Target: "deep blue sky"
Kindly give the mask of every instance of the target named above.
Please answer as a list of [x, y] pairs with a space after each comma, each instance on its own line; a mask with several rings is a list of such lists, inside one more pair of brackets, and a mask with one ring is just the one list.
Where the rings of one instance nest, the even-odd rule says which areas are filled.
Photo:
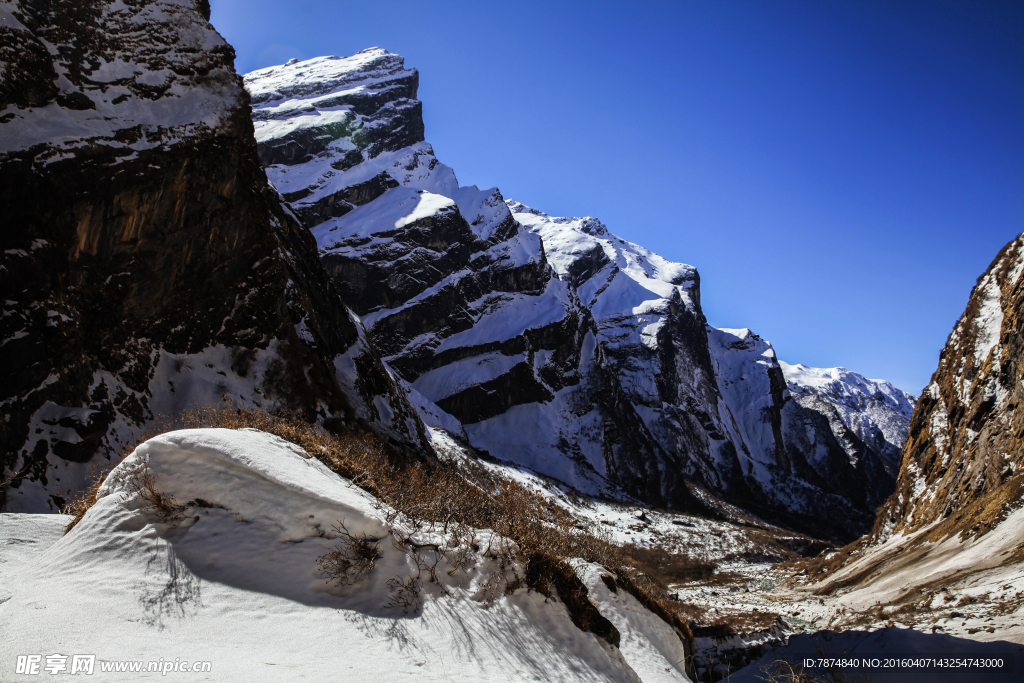
[[236, 49], [239, 72], [327, 54], [347, 55], [375, 45], [406, 56], [406, 65], [419, 69], [427, 137], [441, 160], [454, 168], [462, 185], [498, 186], [505, 195], [555, 215], [597, 215], [616, 234], [701, 271], [703, 308], [711, 325], [750, 328], [773, 343], [781, 359], [820, 367], [843, 366], [918, 394], [928, 382], [942, 348], [975, 282], [1003, 245], [1024, 229], [1024, 3], [851, 1], [579, 2], [470, 2], [294, 0], [212, 0], [212, 23]]

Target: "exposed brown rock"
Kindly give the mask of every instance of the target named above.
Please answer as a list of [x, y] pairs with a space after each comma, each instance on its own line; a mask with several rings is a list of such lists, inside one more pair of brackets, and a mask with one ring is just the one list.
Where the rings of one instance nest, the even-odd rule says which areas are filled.
[[1020, 506], [1019, 492], [1024, 486], [1024, 412], [1019, 409], [1024, 396], [1024, 281], [1020, 277], [1024, 263], [1024, 234], [1005, 245], [973, 290], [967, 306], [940, 355], [939, 367], [916, 407], [902, 457], [896, 491], [880, 511], [872, 537], [881, 541], [898, 532], [909, 533], [940, 521], [927, 535], [933, 539], [956, 533], [981, 534], [994, 527], [1010, 511]]

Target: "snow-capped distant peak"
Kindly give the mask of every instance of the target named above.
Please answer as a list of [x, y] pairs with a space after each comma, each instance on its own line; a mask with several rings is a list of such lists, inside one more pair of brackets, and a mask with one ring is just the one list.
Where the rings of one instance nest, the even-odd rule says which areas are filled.
[[580, 217], [555, 217], [539, 210], [528, 206], [514, 199], [509, 199], [504, 202], [512, 213], [532, 215], [551, 223], [562, 225], [571, 225], [575, 229], [592, 236], [603, 237], [609, 236], [607, 228], [599, 219], [590, 216]]
[[[595, 296], [606, 300], [617, 311], [641, 312], [637, 308], [644, 308], [643, 302], [672, 298], [677, 294], [684, 301], [690, 301], [692, 287], [698, 279], [695, 267], [670, 261], [636, 244], [624, 240], [609, 232], [601, 221], [593, 217], [554, 217], [514, 200], [506, 200], [506, 204], [517, 221], [542, 238], [549, 263], [562, 277], [567, 277], [579, 286], [584, 299], [591, 301]], [[613, 287], [608, 286], [620, 274], [635, 284], [624, 283]], [[582, 286], [584, 282], [591, 282], [590, 286]]]
[[512, 213], [526, 213], [541, 217], [549, 217], [547, 214], [539, 210], [528, 206], [514, 199], [509, 199], [505, 202]]
[[790, 364], [779, 360], [784, 375], [791, 389], [811, 388], [831, 395], [836, 398], [843, 396], [881, 398], [908, 418], [912, 415], [916, 400], [915, 396], [894, 386], [888, 381], [868, 378], [842, 367], [826, 368], [816, 368], [798, 364]]
[[709, 328], [708, 334], [718, 338], [718, 343], [727, 348], [749, 350], [757, 347], [757, 353], [767, 359], [776, 360], [775, 352], [770, 343], [764, 340], [748, 328]]

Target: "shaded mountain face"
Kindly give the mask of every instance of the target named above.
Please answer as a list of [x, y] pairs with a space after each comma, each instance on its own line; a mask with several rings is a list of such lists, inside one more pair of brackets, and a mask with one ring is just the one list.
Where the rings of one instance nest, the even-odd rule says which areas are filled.
[[825, 490], [834, 491], [869, 513], [877, 509], [893, 489], [900, 462], [900, 447], [905, 439], [916, 398], [884, 381], [871, 380], [843, 368], [821, 369], [780, 362], [790, 396], [781, 412], [783, 442], [791, 467], [804, 479]]
[[0, 406], [0, 458], [4, 479], [14, 477], [0, 499], [10, 511], [45, 511], [59, 504], [62, 493], [80, 487], [86, 475], [83, 463], [108, 453], [162, 416], [170, 416], [193, 403], [218, 402], [224, 395], [307, 419], [338, 418], [337, 422], [370, 426], [406, 450], [427, 449], [422, 423], [332, 285], [317, 255], [314, 240], [268, 183], [257, 152], [246, 91], [233, 69], [233, 51], [210, 26], [208, 3], [174, 0], [134, 3], [69, 0], [44, 3], [21, 1], [0, 5], [0, 46], [6, 66], [0, 97], [0, 209], [4, 216], [0, 254]]
[[719, 329], [706, 325], [700, 306], [699, 277], [693, 267], [674, 263], [613, 235], [595, 218], [555, 218], [511, 201], [514, 217], [542, 237], [548, 259], [563, 278], [575, 281], [581, 300], [596, 319], [599, 340], [646, 425], [691, 479], [754, 511], [820, 535], [843, 539], [868, 529], [876, 507], [892, 489], [896, 466], [892, 461], [906, 433], [915, 398], [883, 381], [866, 379], [842, 368], [816, 369], [779, 363], [772, 345], [747, 329]]
[[[268, 176], [310, 228], [334, 285], [363, 321], [390, 368], [412, 385], [424, 405], [432, 403], [459, 421], [456, 430], [477, 449], [593, 493], [634, 497], [654, 505], [691, 506], [690, 481], [744, 506], [823, 535], [847, 539], [869, 528], [874, 508], [893, 489], [893, 455], [901, 445], [913, 398], [883, 382], [872, 382], [846, 370], [812, 371], [788, 379], [769, 344], [747, 330], [721, 330], [708, 326], [700, 307], [700, 280], [695, 268], [672, 262], [613, 235], [595, 218], [557, 218], [502, 197], [497, 189], [463, 188], [424, 140], [416, 70], [406, 69], [402, 58], [375, 47], [348, 58], [326, 57], [259, 70], [244, 77], [252, 97], [255, 134]], [[837, 375], [824, 383], [813, 372]]]
[[1019, 508], [1024, 486], [1024, 416], [1019, 407], [1024, 396], [1024, 372], [1021, 361], [1024, 351], [1024, 280], [1020, 278], [1024, 265], [1024, 234], [1004, 247], [972, 291], [967, 307], [942, 350], [938, 367], [915, 410], [904, 450], [895, 493], [879, 513], [874, 532], [874, 540], [883, 541], [895, 534], [908, 534], [937, 523], [928, 537], [960, 533], [971, 535], [987, 532], [999, 524], [1010, 512]]

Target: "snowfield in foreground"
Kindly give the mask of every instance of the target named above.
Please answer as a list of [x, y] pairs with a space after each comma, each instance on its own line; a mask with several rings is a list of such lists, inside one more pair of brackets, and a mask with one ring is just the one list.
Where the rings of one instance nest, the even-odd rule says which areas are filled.
[[[603, 616], [612, 622], [621, 635], [619, 648], [575, 626], [562, 602], [524, 588], [490, 594], [487, 583], [497, 568], [489, 550], [503, 541], [486, 530], [475, 531], [473, 552], [461, 569], [437, 572], [439, 583], [417, 580], [419, 594], [405, 610], [396, 605], [396, 582], [417, 578], [416, 556], [435, 553], [427, 548], [411, 552], [390, 540], [412, 533], [389, 521], [388, 509], [297, 447], [271, 434], [252, 430], [200, 429], [167, 433], [147, 441], [114, 470], [101, 489], [98, 501], [69, 535], [61, 536], [68, 516], [0, 514], [0, 678], [5, 678], [20, 653], [50, 655], [96, 654], [98, 664], [113, 661], [210, 661], [211, 674], [187, 674], [190, 680], [243, 681], [276, 680], [391, 681], [407, 676], [423, 681], [687, 681], [682, 671], [683, 645], [672, 629], [624, 591], [609, 591], [598, 567], [578, 562], [577, 571]], [[317, 559], [342, 542], [339, 523], [352, 535], [381, 539], [374, 569], [350, 585], [341, 587], [318, 572]], [[159, 491], [183, 506], [176, 518], [164, 522], [131, 484], [148, 471]], [[446, 546], [445, 534], [412, 532], [413, 543]], [[136, 680], [161, 674], [106, 673], [103, 680]]]

